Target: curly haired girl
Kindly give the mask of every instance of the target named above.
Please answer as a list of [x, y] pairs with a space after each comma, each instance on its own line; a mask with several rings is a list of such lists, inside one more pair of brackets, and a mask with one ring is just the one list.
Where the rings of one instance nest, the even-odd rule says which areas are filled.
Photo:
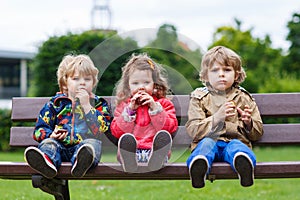
[[171, 135], [177, 130], [178, 123], [176, 117], [175, 109], [173, 104], [166, 96], [169, 89], [167, 80], [163, 75], [164, 70], [160, 65], [156, 63], [146, 54], [133, 55], [122, 69], [122, 76], [116, 86], [117, 105], [114, 114], [114, 118], [111, 127], [112, 134], [119, 139], [118, 144], [118, 159], [126, 172], [136, 172], [138, 168], [137, 163], [148, 163], [149, 170], [153, 171], [160, 169], [167, 160], [171, 149], [172, 141]]

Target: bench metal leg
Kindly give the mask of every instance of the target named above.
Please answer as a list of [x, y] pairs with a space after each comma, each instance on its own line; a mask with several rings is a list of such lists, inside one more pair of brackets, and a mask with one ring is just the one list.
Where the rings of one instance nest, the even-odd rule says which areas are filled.
[[55, 199], [58, 200], [70, 200], [69, 190], [68, 185], [68, 180], [56, 179], [48, 179], [44, 177], [41, 175], [32, 175], [32, 184], [34, 188], [39, 188], [43, 191], [50, 194], [54, 195]]

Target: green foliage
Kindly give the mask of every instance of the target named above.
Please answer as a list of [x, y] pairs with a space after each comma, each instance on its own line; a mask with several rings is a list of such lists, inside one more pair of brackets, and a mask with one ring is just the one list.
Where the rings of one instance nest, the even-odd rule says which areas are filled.
[[[284, 56], [282, 50], [283, 49], [273, 49], [271, 46], [272, 43], [268, 35], [263, 39], [253, 37], [251, 29], [244, 31], [241, 30], [241, 22], [235, 19], [236, 27], [227, 26], [219, 27], [214, 34], [214, 38], [212, 46], [219, 45], [227, 46], [237, 52], [242, 58], [247, 75], [246, 81], [241, 85], [252, 93], [273, 93], [296, 92], [300, 92], [299, 70], [295, 66], [300, 66], [300, 52], [300, 46], [299, 37], [296, 40], [296, 35], [299, 36], [299, 32], [294, 30], [300, 30], [299, 15], [296, 21], [294, 16], [294, 21], [289, 23], [289, 28], [292, 29], [288, 37], [295, 40], [290, 49], [290, 54]], [[299, 123], [299, 119], [290, 118], [280, 119], [266, 118], [268, 119], [264, 119], [264, 123], [292, 123], [294, 122]], [[296, 53], [297, 60], [293, 57]]]
[[136, 42], [130, 38], [126, 38], [124, 39], [120, 37], [116, 35], [109, 38], [105, 41], [96, 46], [89, 54], [92, 59], [97, 67], [98, 67], [100, 71], [99, 76], [99, 82], [97, 88], [97, 94], [104, 95], [113, 95], [115, 85], [120, 78], [122, 73], [121, 69], [125, 64], [132, 53], [136, 53], [140, 52], [140, 51]]
[[271, 46], [272, 42], [267, 34], [264, 39], [262, 39], [253, 37], [252, 33], [252, 29], [244, 31], [241, 30], [241, 21], [235, 19], [236, 27], [226, 26], [219, 27], [214, 34], [213, 42], [211, 46], [222, 45], [228, 47], [232, 49], [240, 55], [243, 61], [243, 67], [246, 69], [247, 77], [243, 85], [248, 91], [252, 93], [260, 91], [260, 87], [264, 87], [265, 84], [268, 84], [274, 72], [279, 71], [282, 61], [283, 57], [282, 53], [282, 49], [273, 49]]
[[[197, 68], [182, 55], [175, 54], [167, 51], [156, 49], [143, 49], [144, 52], [148, 52], [151, 57], [159, 63], [161, 63], [166, 70], [169, 84], [171, 88], [173, 94], [179, 95], [186, 94], [190, 94], [193, 90], [195, 88], [200, 86], [201, 84], [198, 77], [199, 72], [198, 71], [200, 67], [197, 67]], [[201, 61], [199, 57], [198, 55], [198, 60]]]
[[147, 45], [142, 51], [146, 52], [159, 63], [160, 63], [167, 69], [168, 79], [173, 92], [178, 95], [179, 94], [189, 94], [195, 88], [200, 86], [201, 84], [198, 77], [201, 61], [202, 54], [200, 49], [192, 50], [185, 44], [179, 41], [177, 34], [176, 29], [173, 25], [167, 24], [163, 24], [159, 29], [157, 33], [156, 38]]
[[286, 73], [282, 75], [281, 75], [278, 73], [273, 73], [273, 74], [269, 79], [269, 81], [264, 84], [259, 90], [259, 93], [275, 93], [294, 92], [299, 92], [300, 90], [300, 80], [296, 78], [296, 74], [292, 75]]
[[9, 135], [11, 124], [12, 124], [10, 118], [11, 114], [11, 110], [5, 109], [0, 109], [0, 139], [1, 137], [0, 144], [0, 151], [6, 151], [10, 149], [9, 144], [9, 139], [10, 133]]
[[61, 37], [55, 36], [51, 37], [45, 42], [41, 46], [38, 53], [30, 66], [30, 75], [31, 79], [29, 91], [29, 96], [53, 96], [58, 90], [58, 86], [56, 76], [57, 67], [64, 56], [71, 53], [78, 54], [82, 53], [87, 54], [91, 57], [95, 64], [99, 69], [99, 82], [96, 94], [103, 95], [112, 95], [116, 82], [121, 78], [121, 68], [126, 62], [129, 57], [132, 53], [148, 52], [151, 57], [166, 67], [168, 72], [172, 89], [177, 94], [189, 94], [193, 88], [197, 87], [201, 84], [198, 80], [198, 71], [200, 66], [201, 56], [200, 50], [198, 49], [192, 51], [188, 47], [178, 40], [175, 26], [164, 24], [159, 29], [157, 33], [157, 38], [144, 48], [138, 47], [137, 42], [130, 38], [121, 38], [114, 31], [110, 32], [96, 31], [87, 31], [80, 34], [74, 34], [70, 33]]
[[298, 79], [300, 76], [300, 13], [294, 13], [291, 20], [288, 22], [287, 26], [289, 30], [289, 32], [287, 38], [291, 43], [290, 47], [289, 48], [288, 54], [285, 59], [284, 63], [282, 66], [282, 71], [288, 72], [292, 71], [297, 74]]
[[[68, 54], [88, 54], [93, 51], [98, 53], [98, 55], [94, 54], [95, 58], [91, 56], [94, 61], [97, 57], [106, 58], [110, 58], [109, 56], [112, 52], [109, 50], [126, 48], [127, 50], [126, 45], [137, 48], [136, 42], [128, 39], [124, 40], [116, 38], [115, 42], [111, 44], [113, 48], [101, 48], [101, 52], [94, 50], [101, 43], [116, 34], [115, 30], [110, 32], [96, 31], [87, 31], [80, 34], [74, 34], [70, 33], [66, 35], [60, 37], [56, 36], [51, 37], [45, 42], [41, 46], [38, 53], [30, 66], [30, 73], [31, 79], [29, 91], [29, 96], [51, 96], [55, 94], [58, 90], [58, 86], [57, 82], [56, 75], [57, 68], [63, 57]], [[107, 67], [108, 71], [108, 78], [104, 78], [100, 81], [107, 82], [111, 82], [111, 76], [118, 74], [116, 68], [120, 68], [121, 63], [115, 63], [115, 65], [111, 67]], [[112, 87], [101, 87], [102, 95], [110, 95], [112, 91]], [[100, 63], [98, 62], [94, 64], [100, 68], [103, 60], [100, 59]]]

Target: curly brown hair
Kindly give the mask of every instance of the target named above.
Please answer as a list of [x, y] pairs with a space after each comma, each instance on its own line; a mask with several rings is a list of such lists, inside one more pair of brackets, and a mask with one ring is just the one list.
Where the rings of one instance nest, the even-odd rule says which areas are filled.
[[159, 64], [155, 62], [145, 53], [140, 53], [142, 54], [132, 54], [127, 63], [122, 68], [122, 75], [120, 79], [117, 83], [115, 88], [116, 94], [116, 103], [117, 105], [129, 98], [130, 98], [131, 94], [129, 86], [129, 79], [130, 75], [135, 71], [133, 70], [149, 70], [152, 72], [152, 76], [154, 83], [155, 94], [157, 98], [161, 98], [166, 97], [167, 93], [169, 90], [168, 81], [167, 83], [166, 73], [163, 67]]
[[245, 79], [246, 77], [246, 73], [243, 68], [242, 66], [242, 62], [240, 56], [232, 50], [223, 46], [216, 46], [212, 48], [203, 56], [201, 66], [201, 70], [199, 74], [200, 78], [200, 80], [203, 84], [207, 86], [208, 80], [207, 73], [208, 75], [208, 69], [212, 67], [215, 63], [217, 63], [224, 66], [232, 66], [235, 72], [238, 77], [235, 81], [233, 85], [233, 86], [237, 86], [242, 83]]

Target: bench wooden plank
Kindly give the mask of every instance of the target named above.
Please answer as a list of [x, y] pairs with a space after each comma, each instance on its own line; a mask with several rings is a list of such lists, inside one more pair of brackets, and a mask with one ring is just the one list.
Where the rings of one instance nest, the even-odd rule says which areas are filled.
[[[274, 93], [270, 94], [253, 94], [262, 116], [272, 116], [276, 117], [281, 116], [300, 116], [300, 93], [279, 93], [277, 94]], [[14, 97], [12, 100], [13, 109], [12, 110], [12, 115], [11, 119], [14, 121], [35, 121], [38, 113], [42, 107], [49, 99], [49, 97], [38, 97], [34, 98], [22, 97]], [[183, 117], [187, 117], [187, 113], [189, 100], [189, 95], [176, 95], [172, 100], [176, 108], [177, 116]], [[114, 105], [114, 97], [104, 96], [105, 99], [112, 105]]]
[[[11, 127], [11, 129], [10, 146], [17, 147], [37, 146], [38, 143], [32, 138], [34, 127]], [[188, 146], [191, 142], [191, 138], [186, 134], [184, 126], [180, 126], [177, 131], [176, 135], [173, 139], [173, 144], [178, 146], [183, 145]], [[104, 135], [102, 135], [101, 139], [103, 146], [109, 146], [114, 144]]]
[[284, 117], [291, 116], [289, 117], [296, 116], [300, 116], [300, 93], [271, 93], [267, 94], [252, 94], [255, 99], [259, 109], [262, 116], [282, 116], [286, 116]]
[[12, 100], [12, 112], [11, 117], [12, 121], [35, 121], [38, 114], [42, 107], [49, 99], [48, 97], [36, 97], [32, 98], [26, 97], [14, 97]]
[[[254, 146], [259, 145], [284, 145], [282, 144], [290, 145], [295, 144], [300, 144], [300, 137], [299, 133], [300, 129], [300, 124], [264, 124], [264, 130], [265, 132], [262, 138], [258, 142], [254, 142]], [[36, 146], [38, 143], [32, 139], [33, 127], [12, 127], [11, 130], [10, 145], [15, 147], [19, 147]], [[185, 126], [179, 126], [178, 130], [173, 140], [173, 145], [178, 146], [184, 146], [188, 147], [192, 140], [186, 133]], [[101, 138], [103, 146], [108, 146], [113, 145], [107, 138], [104, 134], [102, 138]]]
[[264, 134], [260, 140], [254, 143], [254, 145], [291, 145], [300, 144], [300, 124], [264, 124]]
[[[97, 167], [91, 170], [81, 179], [84, 180], [128, 180], [132, 179], [141, 180], [145, 179], [156, 180], [189, 180], [188, 170], [185, 163], [169, 163], [163, 168], [158, 171], [152, 172], [148, 172], [148, 168], [144, 165], [139, 166], [138, 173], [126, 173], [122, 171], [122, 166], [118, 163], [100, 163]], [[280, 161], [282, 162], [258, 162], [255, 171], [255, 179], [278, 178], [300, 178], [300, 161], [294, 161], [286, 162]], [[8, 179], [31, 179], [32, 174], [33, 175], [37, 173], [29, 167], [27, 163], [23, 162], [0, 162], [0, 177]], [[207, 178], [211, 180], [224, 179], [236, 179], [237, 177], [236, 173], [231, 168], [228, 163], [222, 162], [215, 162], [212, 166], [211, 173]], [[57, 178], [73, 180], [78, 178], [72, 176], [70, 172], [72, 167], [70, 163], [64, 162], [58, 172]]]

